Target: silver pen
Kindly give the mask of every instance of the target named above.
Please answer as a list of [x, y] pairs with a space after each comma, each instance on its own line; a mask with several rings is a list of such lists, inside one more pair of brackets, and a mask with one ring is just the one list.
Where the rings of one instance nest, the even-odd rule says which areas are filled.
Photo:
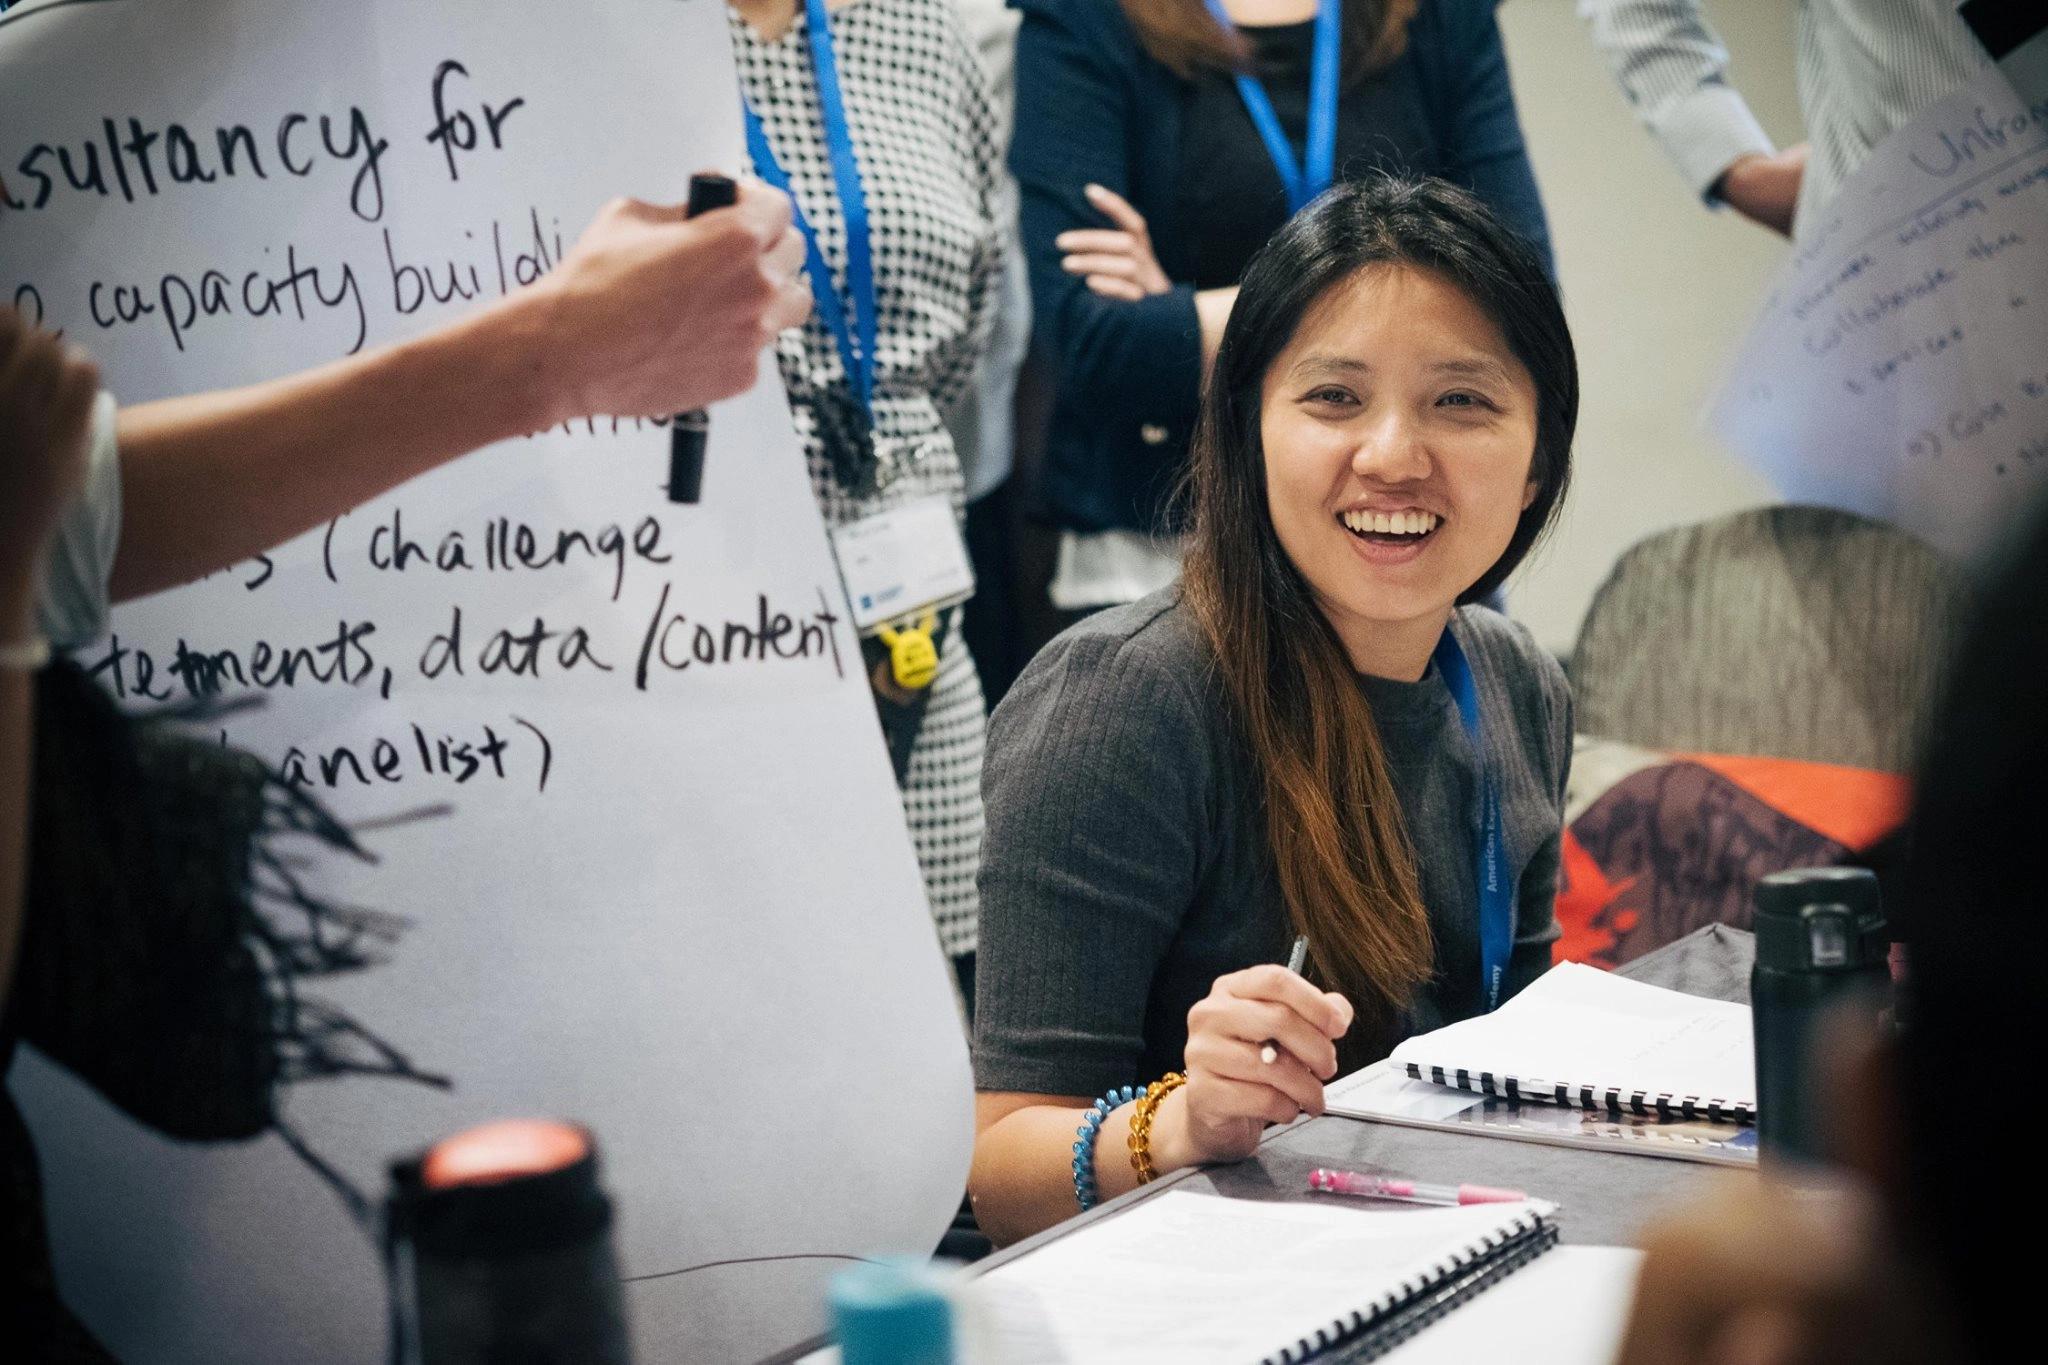
[[[1293, 944], [1286, 966], [1289, 972], [1299, 974], [1304, 966], [1309, 947], [1309, 941], [1306, 935], [1298, 935]], [[1277, 1061], [1280, 1050], [1276, 1041], [1269, 1039], [1261, 1045], [1260, 1058], [1263, 1064], [1270, 1065]]]

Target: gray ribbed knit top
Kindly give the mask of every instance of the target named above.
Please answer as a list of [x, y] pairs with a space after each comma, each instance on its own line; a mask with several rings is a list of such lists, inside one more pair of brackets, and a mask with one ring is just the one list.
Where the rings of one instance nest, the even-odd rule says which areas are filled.
[[[1174, 587], [1088, 618], [1053, 641], [1027, 668], [993, 716], [983, 782], [987, 810], [973, 1059], [979, 1089], [1081, 1096], [1148, 1081], [1182, 1065], [1188, 1011], [1221, 974], [1285, 958], [1292, 936], [1262, 831], [1258, 787], [1199, 631]], [[1487, 763], [1500, 799], [1507, 857], [1518, 883], [1515, 941], [1502, 998], [1545, 971], [1557, 930], [1553, 910], [1572, 726], [1569, 689], [1559, 666], [1521, 626], [1486, 608], [1460, 608], [1451, 625], [1471, 664], [1481, 705]], [[1479, 765], [1448, 689], [1434, 665], [1419, 683], [1363, 678], [1415, 850], [1436, 947], [1436, 974], [1409, 1011], [1404, 1031], [1427, 1031], [1481, 1009], [1476, 870]]]

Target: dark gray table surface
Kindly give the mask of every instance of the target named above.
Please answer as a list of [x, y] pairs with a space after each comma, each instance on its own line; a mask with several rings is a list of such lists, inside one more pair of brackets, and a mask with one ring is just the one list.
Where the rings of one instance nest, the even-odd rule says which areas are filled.
[[[1757, 1177], [1750, 1170], [1586, 1148], [1571, 1148], [1329, 1116], [1304, 1119], [1270, 1132], [1254, 1155], [1239, 1163], [1177, 1171], [975, 1263], [968, 1272], [977, 1275], [1031, 1253], [1034, 1249], [1124, 1211], [1168, 1189], [1207, 1191], [1234, 1198], [1287, 1202], [1307, 1199], [1307, 1174], [1316, 1167], [1380, 1165], [1422, 1180], [1484, 1184], [1521, 1190], [1560, 1205], [1558, 1222], [1563, 1242], [1596, 1245], [1634, 1245], [1643, 1226], [1670, 1208], [1741, 1187]], [[1708, 998], [1747, 1002], [1754, 948], [1751, 934], [1716, 924], [1623, 966], [1618, 975]], [[822, 1339], [773, 1358], [768, 1364], [798, 1359], [823, 1344]]]
[[[1564, 1242], [1601, 1245], [1633, 1245], [1643, 1225], [1671, 1207], [1740, 1187], [1756, 1177], [1750, 1170], [1584, 1148], [1571, 1148], [1328, 1116], [1304, 1119], [1270, 1133], [1253, 1156], [1236, 1164], [1184, 1170], [1126, 1194], [977, 1263], [972, 1273], [984, 1272], [1171, 1188], [1208, 1191], [1239, 1199], [1305, 1200], [1307, 1174], [1317, 1167], [1384, 1166], [1421, 1180], [1484, 1184], [1522, 1190], [1560, 1205], [1559, 1228]], [[1751, 934], [1715, 924], [1626, 965], [1617, 974], [1708, 998], [1746, 1002], [1754, 950]]]

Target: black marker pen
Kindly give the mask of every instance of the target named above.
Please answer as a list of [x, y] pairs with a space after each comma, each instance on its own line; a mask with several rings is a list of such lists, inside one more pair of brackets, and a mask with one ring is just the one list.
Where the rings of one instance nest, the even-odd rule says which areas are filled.
[[[699, 501], [709, 428], [708, 413], [701, 408], [677, 415], [672, 428], [668, 497], [672, 503], [693, 504]], [[685, 215], [692, 217], [704, 212], [732, 206], [737, 203], [737, 183], [730, 178], [713, 172], [692, 175]]]

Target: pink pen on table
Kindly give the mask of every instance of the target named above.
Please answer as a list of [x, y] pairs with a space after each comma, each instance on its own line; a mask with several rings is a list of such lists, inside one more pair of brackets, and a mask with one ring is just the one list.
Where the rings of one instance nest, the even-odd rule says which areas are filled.
[[1523, 1192], [1471, 1184], [1450, 1185], [1419, 1182], [1402, 1177], [1325, 1169], [1317, 1169], [1309, 1176], [1309, 1188], [1314, 1191], [1429, 1205], [1452, 1206], [1521, 1201], [1528, 1197]]

